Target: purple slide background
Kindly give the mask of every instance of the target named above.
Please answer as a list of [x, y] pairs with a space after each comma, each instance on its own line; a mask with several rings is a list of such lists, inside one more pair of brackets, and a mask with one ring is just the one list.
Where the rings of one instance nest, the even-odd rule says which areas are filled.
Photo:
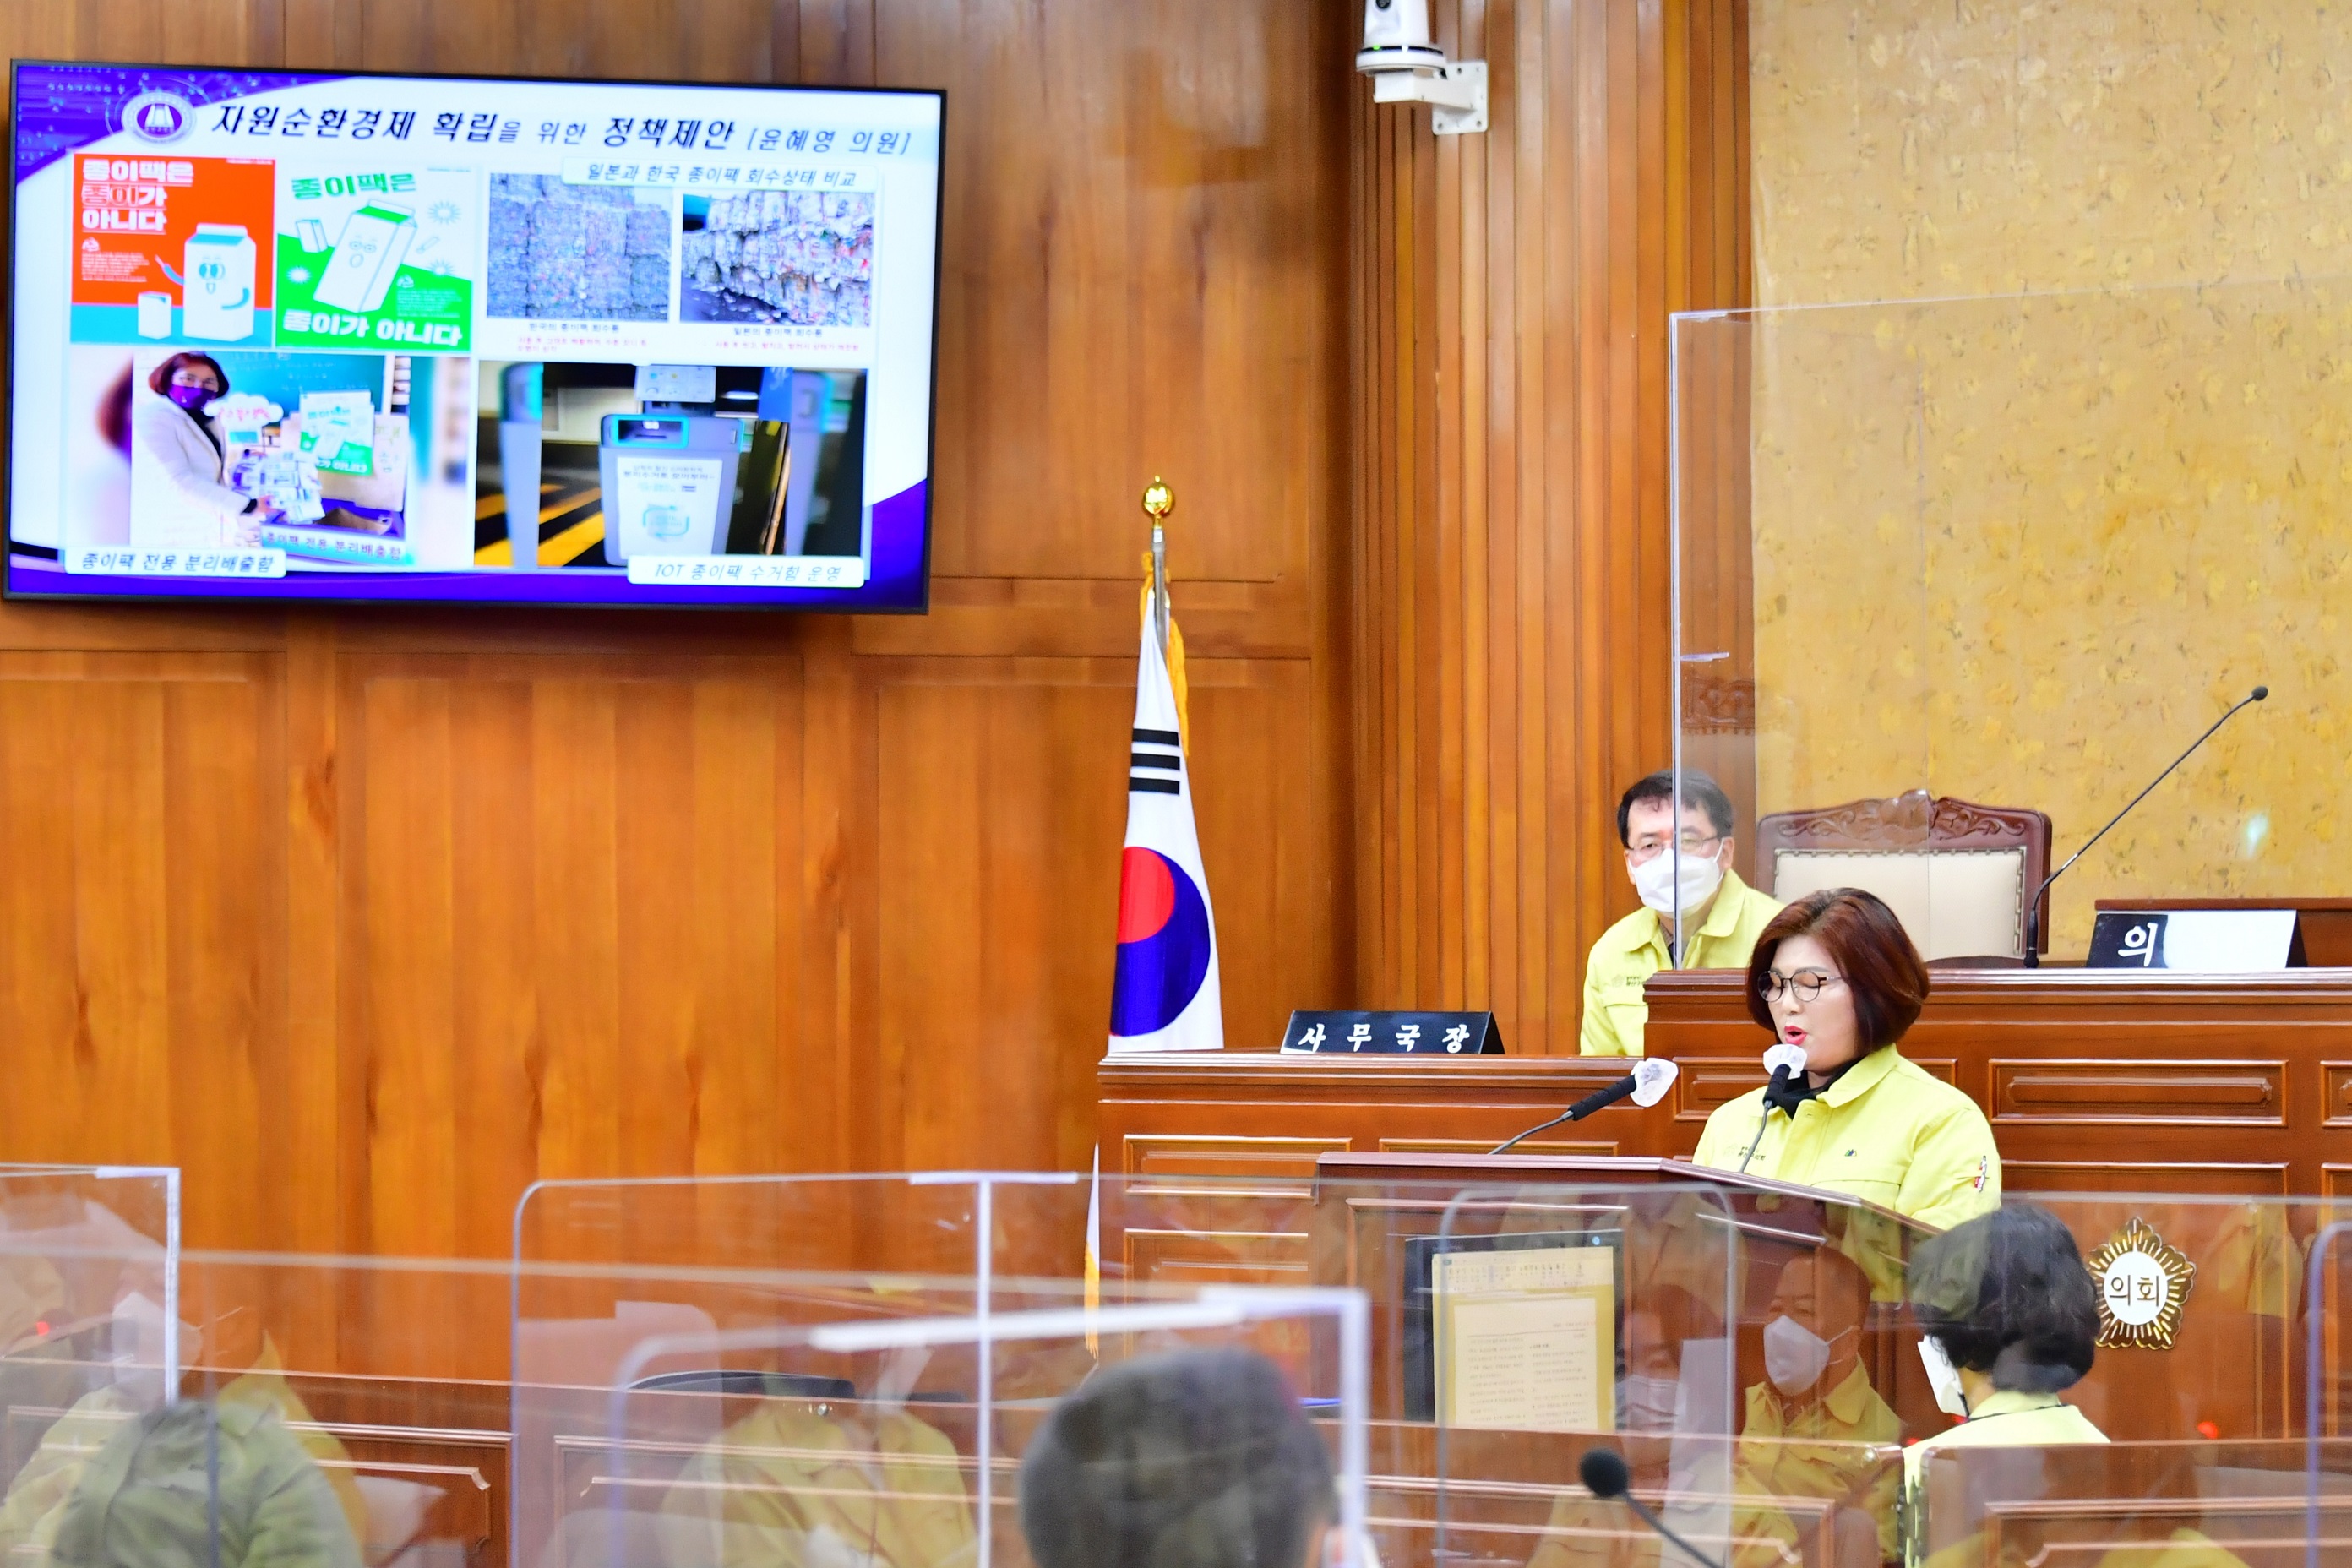
[[282, 579], [144, 577], [67, 573], [56, 561], [12, 555], [8, 587], [11, 595], [125, 597], [178, 597], [221, 600], [308, 600], [500, 603], [550, 605], [797, 607], [842, 609], [921, 608], [925, 602], [921, 530], [928, 507], [926, 482], [876, 503], [872, 516], [872, 553], [867, 584], [861, 590], [634, 585], [621, 573], [562, 568], [529, 572], [489, 570], [457, 573], [294, 573]]
[[119, 111], [131, 99], [150, 91], [170, 91], [197, 107], [275, 89], [341, 79], [339, 75], [267, 72], [185, 71], [162, 67], [129, 68], [65, 64], [27, 64], [17, 68], [15, 132], [16, 177], [21, 181], [71, 151], [123, 130]]
[[[926, 603], [924, 542], [929, 513], [928, 480], [874, 503], [871, 515], [869, 577], [859, 590], [632, 585], [623, 574], [558, 567], [529, 574], [500, 571], [382, 574], [300, 572], [272, 581], [70, 574], [57, 562], [10, 553], [6, 590], [16, 595], [260, 601], [285, 600], [408, 603], [466, 602], [522, 605], [865, 609], [920, 609]], [[144, 92], [170, 90], [197, 107], [269, 90], [343, 78], [334, 74], [198, 71], [66, 64], [25, 64], [16, 68], [15, 166], [20, 181], [76, 149], [120, 132], [121, 106]]]

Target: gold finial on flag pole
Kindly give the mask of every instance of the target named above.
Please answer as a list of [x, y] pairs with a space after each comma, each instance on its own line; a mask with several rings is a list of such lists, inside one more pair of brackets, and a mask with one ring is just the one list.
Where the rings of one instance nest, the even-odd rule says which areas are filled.
[[1170, 616], [1165, 552], [1164, 519], [1172, 512], [1175, 501], [1172, 489], [1157, 474], [1142, 493], [1141, 507], [1152, 520], [1151, 559], [1153, 576], [1153, 600], [1154, 631], [1165, 658], [1168, 651]]

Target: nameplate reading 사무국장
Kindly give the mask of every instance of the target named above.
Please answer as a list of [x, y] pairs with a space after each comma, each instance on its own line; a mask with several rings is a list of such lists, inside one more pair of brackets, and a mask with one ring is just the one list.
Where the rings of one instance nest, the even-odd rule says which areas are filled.
[[1499, 1031], [1490, 1012], [1360, 1011], [1300, 1011], [1292, 1013], [1279, 1049], [1286, 1054], [1460, 1056], [1499, 1055], [1505, 1051]]

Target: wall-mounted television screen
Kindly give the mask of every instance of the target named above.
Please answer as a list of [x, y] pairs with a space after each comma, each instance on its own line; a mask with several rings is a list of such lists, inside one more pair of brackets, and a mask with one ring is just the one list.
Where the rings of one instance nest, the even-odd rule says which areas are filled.
[[15, 61], [5, 585], [16, 596], [498, 603], [583, 605], [921, 609], [926, 602], [943, 101], [938, 92], [247, 71]]

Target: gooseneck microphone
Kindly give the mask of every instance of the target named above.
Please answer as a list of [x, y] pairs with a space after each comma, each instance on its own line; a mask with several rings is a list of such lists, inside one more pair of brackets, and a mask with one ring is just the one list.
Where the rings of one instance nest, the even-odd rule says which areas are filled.
[[1679, 1069], [1672, 1059], [1644, 1058], [1637, 1061], [1633, 1071], [1570, 1106], [1565, 1112], [1512, 1137], [1490, 1151], [1490, 1154], [1500, 1154], [1528, 1138], [1565, 1122], [1580, 1121], [1631, 1096], [1640, 1107], [1655, 1105], [1674, 1081]]
[[1805, 1071], [1808, 1058], [1802, 1047], [1778, 1040], [1762, 1056], [1762, 1065], [1770, 1076], [1764, 1106], [1754, 1137], [1743, 1155], [1738, 1173], [1745, 1173], [1760, 1146], [1771, 1110], [1798, 1075]]
[[2042, 880], [2027, 903], [2025, 912], [2026, 929], [2023, 963], [2027, 968], [2039, 968], [2042, 899], [2052, 884], [2090, 849], [2242, 708], [2266, 700], [2269, 694], [2267, 685], [2257, 685], [2249, 695], [2233, 705], [2078, 850]]
[[1580, 1460], [1579, 1474], [1580, 1481], [1597, 1499], [1622, 1500], [1653, 1530], [1696, 1562], [1709, 1568], [1721, 1568], [1716, 1560], [1698, 1551], [1673, 1530], [1630, 1491], [1631, 1473], [1625, 1458], [1612, 1448], [1598, 1447], [1587, 1450]]

